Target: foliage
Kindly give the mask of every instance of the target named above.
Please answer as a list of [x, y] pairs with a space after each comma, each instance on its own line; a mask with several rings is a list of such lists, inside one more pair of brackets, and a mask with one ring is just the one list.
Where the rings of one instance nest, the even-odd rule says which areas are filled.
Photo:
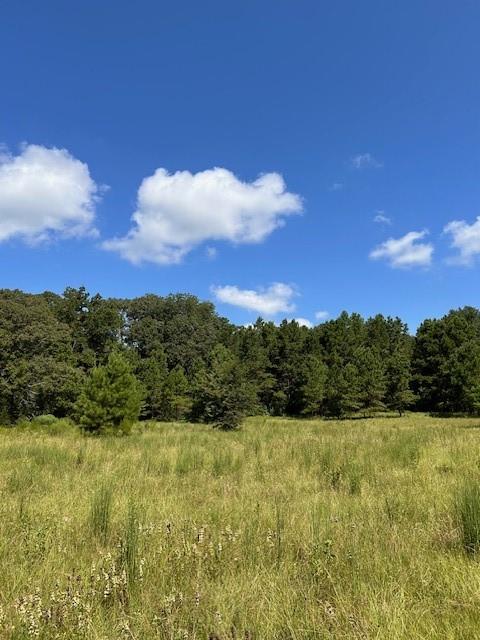
[[72, 335], [69, 327], [58, 321], [46, 301], [41, 297], [25, 294], [21, 292], [2, 290], [0, 294], [0, 413], [10, 422], [15, 422], [18, 418], [50, 413], [60, 416], [70, 414], [83, 378], [83, 372], [76, 367], [75, 357], [72, 347]]
[[276, 390], [276, 378], [271, 359], [271, 351], [275, 342], [277, 329], [273, 323], [268, 323], [259, 318], [254, 325], [238, 328], [233, 335], [233, 349], [244, 368], [246, 379], [255, 387], [258, 404], [270, 413], [280, 414], [284, 412], [286, 401], [281, 403], [281, 409], [275, 401], [275, 395], [280, 394], [285, 397], [282, 391]]
[[415, 390], [419, 398], [419, 406], [427, 410], [441, 412], [478, 412], [478, 389], [480, 377], [480, 310], [469, 307], [451, 312], [439, 320], [427, 320], [419, 327], [413, 352], [412, 365]]
[[179, 365], [190, 379], [207, 362], [210, 352], [216, 344], [226, 342], [231, 334], [233, 328], [227, 321], [216, 314], [213, 305], [209, 302], [201, 302], [195, 296], [187, 294], [170, 295], [164, 298], [150, 294], [133, 300], [125, 300], [119, 303], [125, 317], [123, 332], [125, 343], [135, 349], [142, 359], [149, 357], [160, 347], [164, 350], [168, 371]]
[[355, 363], [357, 371], [358, 397], [358, 405], [359, 409], [364, 415], [373, 413], [385, 409], [385, 405], [383, 401], [386, 391], [386, 384], [384, 366], [377, 352], [368, 347], [361, 347], [355, 353]]
[[212, 352], [208, 368], [201, 371], [197, 376], [195, 392], [196, 398], [195, 409], [197, 417], [220, 429], [229, 430], [238, 429], [244, 417], [254, 410], [256, 401], [254, 388], [248, 381], [240, 363], [231, 351], [222, 346], [216, 346]]
[[[343, 417], [357, 413], [368, 416], [385, 409], [402, 414], [409, 409], [443, 413], [480, 414], [480, 311], [471, 307], [452, 311], [443, 318], [422, 322], [415, 337], [410, 335], [401, 319], [378, 315], [364, 320], [359, 314], [342, 312], [339, 317], [310, 328], [285, 320], [278, 325], [261, 319], [246, 327], [236, 327], [217, 314], [212, 304], [185, 293], [162, 297], [151, 294], [130, 300], [105, 299], [82, 288], [67, 288], [62, 295], [46, 292], [35, 296], [18, 291], [0, 290], [0, 419], [6, 424], [48, 413], [60, 418], [70, 416], [86, 377], [97, 367], [104, 366], [113, 350], [122, 353], [145, 390], [142, 417], [149, 420], [202, 420], [220, 424], [239, 424], [240, 416], [255, 412], [270, 415]], [[217, 360], [212, 371], [212, 353], [217, 353]], [[223, 391], [218, 390], [222, 379]]]
[[160, 389], [160, 396], [158, 410], [158, 419], [167, 421], [174, 420], [178, 421], [183, 419], [189, 414], [192, 404], [189, 385], [188, 381], [181, 367], [178, 365], [168, 373]]
[[94, 433], [104, 432], [121, 433], [128, 433], [134, 421], [138, 419], [141, 407], [142, 397], [141, 387], [132, 373], [127, 361], [119, 352], [112, 352], [106, 364], [95, 368], [91, 371], [78, 400], [75, 409], [80, 426], [87, 432]]
[[122, 325], [122, 320], [117, 303], [113, 300], [105, 300], [98, 294], [91, 296], [83, 286], [78, 289], [68, 287], [61, 297], [47, 294], [49, 305], [58, 320], [69, 327], [73, 338], [72, 347], [76, 357], [78, 366], [87, 370], [96, 365], [104, 363], [110, 351], [117, 343]]
[[361, 406], [358, 370], [354, 365], [350, 363], [342, 366], [338, 361], [329, 367], [326, 383], [325, 402], [325, 414], [333, 417], [342, 418], [358, 411]]
[[407, 353], [395, 352], [387, 365], [386, 373], [387, 385], [385, 400], [387, 407], [396, 411], [402, 416], [406, 409], [414, 405], [417, 397], [410, 387], [411, 373], [410, 359]]
[[325, 396], [327, 373], [327, 368], [320, 358], [311, 355], [307, 357], [305, 364], [304, 383], [302, 387], [303, 405], [302, 414], [308, 416], [316, 416], [321, 415]]
[[163, 391], [166, 378], [168, 374], [167, 370], [165, 354], [161, 346], [158, 346], [144, 359], [137, 358], [136, 369], [136, 373], [145, 390], [145, 394], [143, 412], [143, 417], [150, 419], [162, 419], [162, 413]]

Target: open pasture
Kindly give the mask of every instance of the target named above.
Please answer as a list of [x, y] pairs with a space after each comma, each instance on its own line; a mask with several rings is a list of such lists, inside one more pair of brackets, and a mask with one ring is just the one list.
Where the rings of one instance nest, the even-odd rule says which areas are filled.
[[480, 419], [444, 419], [418, 415], [340, 421], [251, 418], [240, 432], [224, 433], [199, 424], [141, 424], [130, 437], [84, 437], [74, 428], [60, 424], [0, 430], [0, 637], [6, 640], [32, 638], [208, 640], [407, 639], [471, 639], [480, 636], [480, 565], [468, 545], [468, 535], [476, 535], [475, 487], [480, 474]]

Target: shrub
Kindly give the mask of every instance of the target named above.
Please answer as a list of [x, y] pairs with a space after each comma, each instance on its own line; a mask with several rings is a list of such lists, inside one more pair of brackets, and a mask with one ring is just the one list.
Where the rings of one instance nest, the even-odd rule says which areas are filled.
[[86, 431], [92, 433], [108, 432], [120, 434], [129, 432], [133, 423], [138, 419], [142, 402], [142, 393], [140, 384], [132, 373], [128, 362], [121, 354], [114, 352], [110, 355], [106, 365], [94, 368], [87, 380], [76, 404], [76, 412], [80, 426]]
[[72, 420], [69, 417], [57, 418], [49, 413], [44, 415], [36, 416], [31, 419], [23, 417], [18, 419], [15, 424], [16, 427], [24, 430], [40, 432], [46, 434], [55, 436], [56, 435], [62, 436], [69, 432], [73, 434], [76, 430], [76, 426]]
[[49, 426], [54, 424], [57, 420], [57, 419], [54, 415], [50, 414], [43, 414], [45, 415], [40, 415], [33, 418], [32, 421], [35, 424], [42, 426]]

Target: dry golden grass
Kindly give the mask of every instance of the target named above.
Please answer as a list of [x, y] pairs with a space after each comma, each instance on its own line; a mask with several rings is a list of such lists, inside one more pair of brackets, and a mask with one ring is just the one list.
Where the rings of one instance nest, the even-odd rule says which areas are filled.
[[221, 433], [199, 425], [171, 424], [145, 425], [128, 438], [86, 438], [73, 429], [50, 427], [0, 430], [0, 638], [8, 640], [28, 638], [147, 639], [290, 640], [332, 638], [386, 639], [472, 639], [480, 637], [480, 566], [475, 555], [464, 550], [455, 500], [466, 480], [474, 482], [480, 475], [480, 419], [439, 419], [416, 415], [400, 418], [341, 421], [304, 421], [258, 418], [248, 420], [241, 432]]

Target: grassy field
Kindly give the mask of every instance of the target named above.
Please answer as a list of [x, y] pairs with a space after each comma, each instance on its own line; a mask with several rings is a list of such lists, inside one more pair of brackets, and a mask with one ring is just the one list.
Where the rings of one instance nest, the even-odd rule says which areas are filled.
[[71, 428], [0, 429], [0, 639], [28, 638], [147, 639], [290, 640], [326, 638], [397, 639], [472, 639], [480, 637], [480, 567], [475, 555], [465, 551], [465, 534], [458, 512], [466, 482], [472, 488], [480, 475], [480, 419], [436, 419], [424, 416], [343, 421], [303, 421], [251, 418], [240, 432], [222, 434], [202, 425], [148, 424], [126, 438], [86, 438]]

